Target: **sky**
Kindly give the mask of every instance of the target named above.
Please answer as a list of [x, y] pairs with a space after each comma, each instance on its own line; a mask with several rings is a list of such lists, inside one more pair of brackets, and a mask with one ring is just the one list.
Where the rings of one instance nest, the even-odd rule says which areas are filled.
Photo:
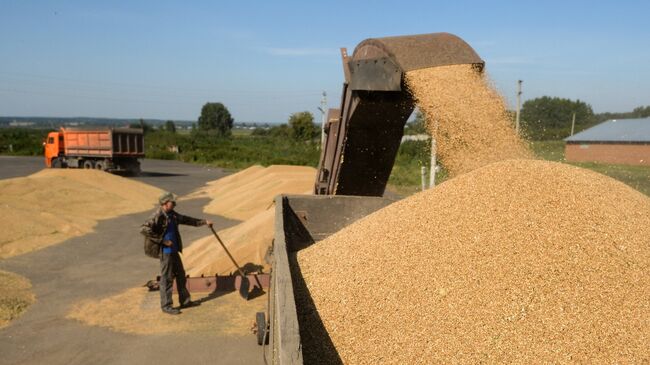
[[527, 1], [308, 1], [62, 1], [0, 0], [0, 116], [94, 117], [196, 120], [204, 102], [223, 102], [237, 122], [284, 123], [293, 112], [311, 111], [319, 121], [322, 92], [327, 94], [327, 107], [338, 108], [344, 78], [339, 47], [347, 47], [350, 55], [358, 43], [367, 38], [440, 32], [451, 32], [468, 42], [486, 63], [486, 71], [496, 87], [514, 108], [517, 80], [523, 80], [523, 101], [546, 95], [585, 101], [597, 112], [623, 112], [650, 103], [650, 0], [592, 1], [565, 0]]

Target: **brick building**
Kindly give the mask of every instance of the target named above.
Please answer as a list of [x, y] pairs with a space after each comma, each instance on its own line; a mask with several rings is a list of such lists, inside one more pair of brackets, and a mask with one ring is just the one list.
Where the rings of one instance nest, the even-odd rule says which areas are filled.
[[576, 162], [595, 162], [606, 163], [650, 166], [650, 117], [641, 119], [629, 119], [609, 120], [565, 139], [565, 157], [567, 161]]

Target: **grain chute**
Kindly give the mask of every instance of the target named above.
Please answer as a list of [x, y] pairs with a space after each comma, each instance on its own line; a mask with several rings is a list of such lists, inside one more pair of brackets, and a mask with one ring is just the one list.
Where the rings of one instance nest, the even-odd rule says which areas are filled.
[[326, 141], [322, 149], [314, 194], [327, 195], [382, 196], [386, 187], [403, 133], [404, 125], [414, 109], [414, 102], [404, 83], [404, 74], [409, 71], [446, 65], [471, 64], [481, 71], [484, 63], [472, 48], [457, 36], [447, 33], [433, 33], [429, 34], [366, 39], [357, 46], [352, 56], [348, 57], [346, 48], [341, 49], [345, 77], [340, 109], [330, 109], [325, 127]]

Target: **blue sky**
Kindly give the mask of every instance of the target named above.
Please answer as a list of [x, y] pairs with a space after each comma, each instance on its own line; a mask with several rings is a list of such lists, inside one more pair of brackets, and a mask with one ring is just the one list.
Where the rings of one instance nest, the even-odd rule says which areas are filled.
[[0, 116], [77, 116], [195, 120], [206, 101], [223, 101], [238, 122], [285, 122], [291, 113], [307, 109], [317, 116], [322, 91], [327, 91], [329, 107], [338, 107], [343, 79], [339, 47], [347, 47], [350, 53], [365, 38], [450, 31], [467, 41], [486, 62], [486, 69], [494, 84], [513, 106], [517, 79], [523, 79], [524, 100], [546, 95], [585, 100], [597, 111], [627, 111], [637, 106], [650, 105], [650, 1], [419, 1], [327, 1], [26, 1], [0, 0]]

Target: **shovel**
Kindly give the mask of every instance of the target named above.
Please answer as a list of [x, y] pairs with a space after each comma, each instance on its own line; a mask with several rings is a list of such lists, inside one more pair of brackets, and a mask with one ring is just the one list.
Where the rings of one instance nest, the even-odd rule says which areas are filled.
[[264, 293], [262, 289], [262, 284], [258, 282], [251, 292], [249, 292], [250, 284], [249, 280], [243, 271], [230, 253], [221, 239], [212, 226], [209, 227], [213, 234], [229, 257], [241, 276], [241, 281], [239, 291], [240, 296], [246, 300], [252, 299]]

